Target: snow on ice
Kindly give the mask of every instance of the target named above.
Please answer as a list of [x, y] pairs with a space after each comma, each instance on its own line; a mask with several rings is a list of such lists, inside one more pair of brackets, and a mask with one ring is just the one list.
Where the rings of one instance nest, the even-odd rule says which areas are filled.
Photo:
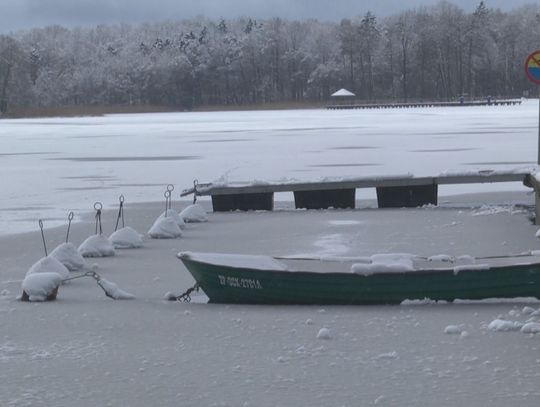
[[180, 213], [180, 217], [187, 223], [207, 222], [208, 220], [207, 214], [204, 208], [199, 204], [192, 204], [183, 209]]
[[100, 276], [98, 283], [104, 290], [108, 296], [114, 299], [135, 299], [135, 296], [119, 288], [117, 284], [109, 281], [101, 277]]
[[62, 282], [62, 276], [55, 272], [39, 272], [41, 273], [28, 274], [22, 282], [22, 289], [27, 294], [30, 301], [46, 301], [49, 296], [56, 290]]
[[55, 257], [47, 256], [42, 258], [32, 265], [30, 269], [27, 271], [26, 276], [33, 274], [46, 273], [55, 273], [59, 275], [62, 279], [69, 278], [70, 274], [69, 270], [59, 261]]
[[51, 252], [50, 256], [56, 259], [60, 262], [70, 271], [77, 271], [81, 270], [85, 267], [86, 263], [84, 259], [81, 255], [73, 243], [63, 243], [58, 246]]
[[517, 321], [513, 321], [498, 319], [494, 319], [496, 320], [491, 321], [488, 326], [488, 329], [495, 331], [517, 331], [521, 329], [523, 325], [523, 324]]
[[159, 217], [154, 223], [148, 232], [149, 236], [154, 239], [173, 239], [178, 238], [182, 236], [182, 232], [177, 222], [174, 217], [169, 216], [165, 217]]
[[127, 225], [126, 227], [119, 229], [111, 234], [109, 238], [113, 245], [115, 249], [125, 249], [138, 248], [142, 247], [143, 243], [143, 236]]
[[179, 213], [172, 209], [168, 209], [168, 210], [163, 212], [158, 218], [158, 219], [168, 217], [172, 218], [177, 224], [180, 229], [184, 229], [185, 228], [185, 224], [184, 220], [179, 214]]
[[103, 235], [92, 235], [85, 240], [78, 248], [79, 253], [84, 257], [107, 257], [115, 255], [115, 250], [113, 245], [107, 237]]

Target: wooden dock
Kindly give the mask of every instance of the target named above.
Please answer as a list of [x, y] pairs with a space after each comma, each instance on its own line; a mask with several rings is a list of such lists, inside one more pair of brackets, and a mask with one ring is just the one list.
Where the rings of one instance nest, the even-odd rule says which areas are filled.
[[357, 104], [345, 104], [331, 105], [327, 106], [327, 109], [334, 110], [359, 109], [384, 109], [407, 108], [430, 107], [455, 107], [478, 106], [508, 106], [521, 104], [521, 99], [504, 99], [506, 100], [476, 101], [466, 101], [462, 102], [458, 101], [450, 102], [420, 102], [398, 103], [379, 103]]
[[281, 192], [293, 192], [296, 208], [316, 209], [339, 208], [355, 208], [356, 202], [356, 189], [367, 188], [376, 188], [378, 208], [416, 207], [430, 204], [437, 205], [438, 201], [438, 185], [445, 185], [511, 182], [521, 182], [526, 186], [535, 188], [537, 197], [537, 209], [540, 204], [540, 184], [529, 172], [497, 171], [488, 170], [470, 174], [442, 175], [431, 177], [397, 176], [356, 178], [337, 181], [289, 183], [266, 183], [243, 185], [197, 184], [192, 188], [182, 191], [181, 196], [193, 194], [197, 196], [211, 196], [214, 212], [241, 210], [274, 210], [274, 193]]

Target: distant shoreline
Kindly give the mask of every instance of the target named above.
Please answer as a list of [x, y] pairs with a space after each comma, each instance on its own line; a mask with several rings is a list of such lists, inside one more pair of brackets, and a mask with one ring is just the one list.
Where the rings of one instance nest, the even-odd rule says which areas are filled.
[[111, 114], [129, 114], [152, 113], [204, 112], [234, 111], [275, 110], [304, 109], [312, 109], [323, 108], [327, 105], [323, 103], [303, 102], [284, 102], [280, 103], [255, 104], [245, 105], [210, 105], [202, 106], [189, 110], [183, 110], [177, 107], [165, 106], [139, 105], [122, 105], [100, 106], [71, 106], [49, 107], [15, 108], [0, 118], [1, 119], [35, 118], [50, 117], [96, 117]]

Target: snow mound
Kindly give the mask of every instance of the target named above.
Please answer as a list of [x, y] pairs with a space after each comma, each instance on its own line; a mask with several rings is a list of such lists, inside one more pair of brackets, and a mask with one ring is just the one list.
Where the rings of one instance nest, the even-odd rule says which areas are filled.
[[173, 218], [174, 220], [177, 224], [180, 229], [185, 229], [185, 223], [182, 217], [174, 210], [170, 209], [165, 212], [162, 213], [158, 218], [158, 219], [168, 217]]
[[56, 258], [49, 256], [40, 259], [27, 271], [26, 276], [34, 274], [49, 273], [55, 273], [59, 275], [62, 279], [69, 278], [70, 274], [69, 270], [59, 261]]
[[114, 299], [135, 299], [135, 296], [119, 288], [118, 285], [103, 278], [98, 279], [98, 284], [103, 288], [106, 293], [106, 295]]
[[78, 251], [76, 247], [71, 243], [62, 243], [53, 250], [50, 256], [56, 259], [60, 262], [70, 271], [78, 271], [84, 268], [86, 264], [84, 259]]
[[327, 328], [321, 328], [318, 333], [317, 335], [317, 339], [329, 340], [333, 338], [332, 337], [330, 330]]
[[115, 255], [115, 250], [113, 245], [107, 237], [103, 235], [92, 235], [85, 240], [78, 248], [79, 253], [84, 257], [107, 257]]
[[377, 254], [370, 257], [371, 262], [366, 264], [362, 263], [356, 263], [351, 266], [351, 271], [354, 273], [366, 276], [378, 273], [382, 273], [397, 272], [395, 273], [403, 272], [414, 271], [413, 261], [416, 257], [415, 255], [404, 253], [395, 253], [393, 254]]
[[521, 329], [523, 325], [519, 322], [499, 319], [495, 319], [488, 325], [488, 329], [495, 331], [516, 331]]
[[177, 238], [182, 236], [182, 232], [173, 217], [160, 217], [155, 221], [153, 225], [148, 232], [148, 234], [151, 238], [158, 239], [166, 239]]
[[524, 333], [534, 333], [532, 334], [540, 333], [540, 323], [534, 322], [524, 324], [521, 328], [521, 332]]
[[55, 295], [55, 293], [62, 281], [62, 276], [55, 272], [42, 272], [40, 273], [28, 274], [22, 282], [22, 289], [28, 296], [28, 301], [45, 301]]
[[192, 204], [185, 208], [180, 212], [180, 217], [182, 217], [185, 222], [187, 223], [208, 222], [207, 214], [203, 207], [198, 204]]
[[125, 249], [138, 248], [142, 247], [143, 243], [143, 236], [137, 232], [132, 228], [128, 226], [120, 229], [111, 234], [109, 239], [112, 243], [115, 249]]

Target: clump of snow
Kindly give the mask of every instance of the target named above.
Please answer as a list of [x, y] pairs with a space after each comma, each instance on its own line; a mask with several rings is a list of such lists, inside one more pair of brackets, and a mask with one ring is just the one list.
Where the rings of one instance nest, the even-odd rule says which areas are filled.
[[170, 301], [174, 301], [178, 298], [177, 297], [174, 293], [170, 292], [168, 292], [164, 294], [163, 299]]
[[158, 219], [168, 217], [172, 218], [177, 224], [180, 229], [184, 229], [185, 227], [185, 223], [182, 217], [175, 210], [169, 209], [167, 211], [162, 213], [158, 218]]
[[128, 226], [118, 230], [111, 234], [109, 238], [113, 245], [115, 249], [125, 249], [138, 248], [142, 247], [143, 243], [143, 236], [130, 227]]
[[445, 327], [444, 332], [444, 333], [453, 335], [454, 334], [460, 334], [462, 333], [462, 329], [459, 326], [455, 325], [449, 325]]
[[317, 339], [329, 340], [332, 339], [332, 335], [329, 329], [327, 328], [321, 328], [318, 333], [317, 335]]
[[62, 276], [55, 272], [41, 272], [39, 273], [27, 274], [22, 283], [22, 289], [28, 296], [29, 301], [46, 301], [58, 288], [62, 281]]
[[499, 319], [495, 319], [488, 325], [488, 329], [495, 331], [516, 331], [521, 329], [523, 325], [520, 322], [516, 321], [512, 321]]
[[86, 264], [85, 260], [78, 251], [76, 247], [71, 243], [63, 243], [58, 246], [51, 252], [50, 256], [56, 259], [60, 262], [70, 271], [78, 271], [84, 268]]
[[9, 296], [10, 295], [10, 291], [6, 289], [5, 289], [1, 291], [0, 292], [0, 296], [5, 297]]
[[182, 232], [173, 217], [159, 217], [154, 223], [148, 232], [148, 234], [151, 238], [158, 239], [170, 239], [177, 238], [182, 236]]
[[56, 258], [49, 256], [40, 259], [27, 271], [26, 276], [34, 274], [47, 273], [55, 273], [59, 275], [61, 279], [65, 279], [69, 277], [70, 273], [68, 269], [59, 261]]
[[540, 323], [534, 322], [530, 322], [525, 324], [521, 327], [521, 332], [524, 333], [531, 333], [533, 334], [540, 333]]
[[93, 235], [88, 238], [79, 246], [78, 250], [80, 254], [84, 257], [107, 257], [115, 255], [115, 251], [114, 247], [111, 242], [106, 236], [102, 235]]
[[396, 351], [391, 351], [393, 352], [383, 353], [378, 355], [377, 358], [378, 359], [397, 359], [398, 357], [398, 355]]
[[98, 279], [98, 283], [105, 291], [106, 295], [114, 299], [135, 299], [135, 296], [119, 288], [118, 285], [103, 278]]
[[535, 312], [535, 309], [529, 306], [524, 306], [521, 312], [526, 315], [529, 315]]
[[461, 265], [453, 267], [454, 274], [458, 274], [460, 271], [469, 270], [489, 270], [490, 266], [487, 264], [469, 264], [465, 265]]
[[185, 208], [180, 212], [180, 217], [187, 223], [207, 222], [208, 220], [207, 213], [201, 205], [197, 204], [192, 204]]
[[366, 264], [360, 263], [356, 263], [351, 266], [351, 271], [354, 273], [366, 276], [377, 273], [398, 272], [396, 273], [403, 272], [414, 271], [413, 261], [417, 256], [405, 253], [394, 253], [392, 254], [376, 254], [371, 256], [371, 263]]

